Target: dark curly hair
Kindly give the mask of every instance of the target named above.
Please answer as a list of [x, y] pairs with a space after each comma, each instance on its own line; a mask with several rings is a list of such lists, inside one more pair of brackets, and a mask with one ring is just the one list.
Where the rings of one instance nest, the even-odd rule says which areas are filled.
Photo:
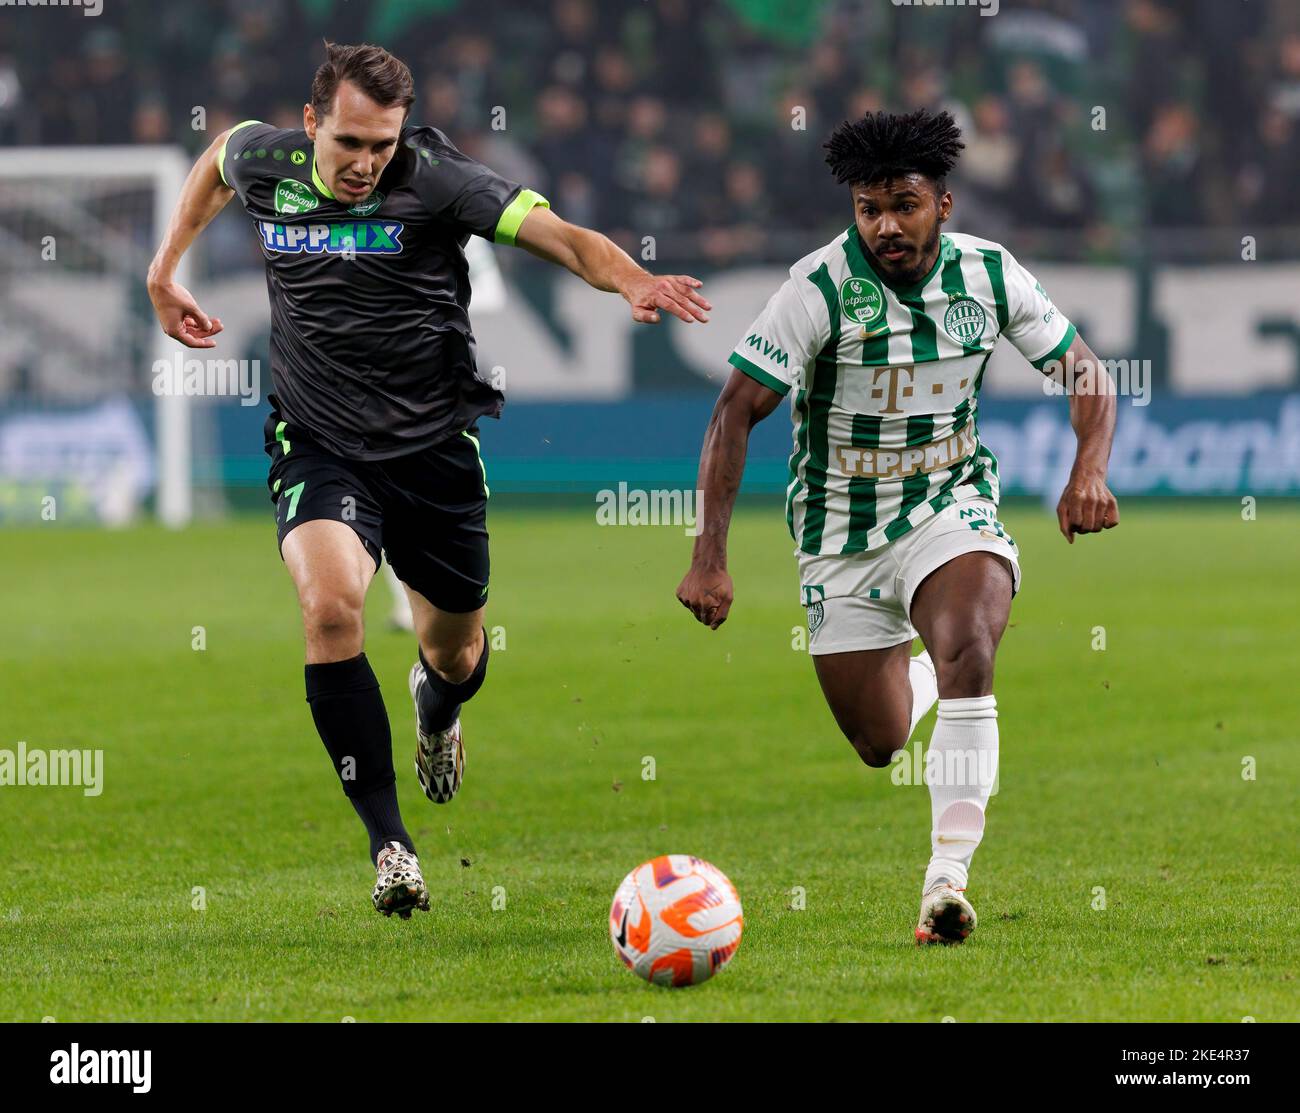
[[869, 113], [857, 121], [845, 121], [834, 130], [823, 147], [828, 151], [826, 162], [840, 184], [870, 184], [910, 173], [918, 173], [932, 180], [938, 194], [944, 191], [946, 175], [952, 170], [963, 148], [960, 129], [947, 111], [932, 113], [924, 108], [905, 114]]

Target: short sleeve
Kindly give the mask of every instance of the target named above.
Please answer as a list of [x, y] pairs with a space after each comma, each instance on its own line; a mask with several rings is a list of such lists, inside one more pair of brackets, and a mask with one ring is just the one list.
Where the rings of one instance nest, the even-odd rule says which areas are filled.
[[432, 128], [418, 128], [406, 140], [417, 156], [413, 185], [430, 212], [468, 232], [499, 243], [514, 244], [517, 232], [525, 217], [535, 207], [550, 207], [545, 197], [506, 178], [458, 150], [442, 132]]
[[259, 121], [249, 120], [236, 125], [228, 133], [218, 153], [217, 166], [223, 182], [240, 196], [241, 200], [245, 199], [251, 171], [251, 162], [245, 155], [258, 149], [258, 143], [276, 129]]
[[791, 277], [776, 292], [736, 346], [728, 361], [733, 366], [778, 394], [785, 395], [796, 381], [796, 376], [810, 364], [829, 338], [829, 320], [818, 326], [801, 294], [798, 279]]
[[1003, 332], [1034, 367], [1042, 371], [1049, 362], [1061, 359], [1076, 335], [1076, 328], [1058, 309], [1040, 283], [1008, 253], [1003, 253], [1005, 283], [1008, 308], [1008, 322]]

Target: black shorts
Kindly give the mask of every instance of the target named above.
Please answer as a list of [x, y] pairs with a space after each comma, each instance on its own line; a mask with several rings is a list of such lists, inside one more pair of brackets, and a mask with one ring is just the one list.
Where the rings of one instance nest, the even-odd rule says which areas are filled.
[[274, 409], [265, 424], [266, 451], [272, 460], [267, 481], [275, 508], [279, 545], [302, 522], [322, 519], [341, 521], [354, 529], [379, 568], [382, 550], [399, 579], [442, 610], [457, 613], [472, 612], [487, 603], [489, 560], [486, 506], [488, 492], [474, 429], [452, 436], [421, 452], [382, 461], [355, 461], [336, 456], [313, 441], [307, 432], [284, 421]]

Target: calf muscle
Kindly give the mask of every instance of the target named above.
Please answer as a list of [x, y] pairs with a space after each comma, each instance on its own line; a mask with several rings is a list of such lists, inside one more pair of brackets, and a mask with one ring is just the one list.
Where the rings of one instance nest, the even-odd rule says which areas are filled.
[[881, 768], [888, 764], [893, 753], [907, 744], [912, 706], [912, 691], [908, 673], [911, 645], [909, 641], [892, 647], [814, 656], [813, 660], [821, 687], [838, 725], [865, 764]]

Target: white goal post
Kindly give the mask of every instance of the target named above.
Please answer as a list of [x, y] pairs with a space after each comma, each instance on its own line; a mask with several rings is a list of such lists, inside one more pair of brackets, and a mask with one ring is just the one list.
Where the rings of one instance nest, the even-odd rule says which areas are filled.
[[[151, 386], [153, 361], [170, 358], [179, 346], [164, 334], [153, 319], [143, 320], [138, 295], [143, 291], [148, 264], [161, 238], [192, 161], [180, 147], [143, 145], [0, 149], [0, 294], [9, 307], [0, 325], [8, 343], [38, 353], [38, 398], [58, 402], [93, 399], [109, 392], [142, 394]], [[164, 395], [155, 397], [156, 506], [159, 519], [170, 528], [184, 526], [193, 514], [190, 411], [187, 397]], [[112, 334], [103, 337], [101, 350], [71, 332], [88, 325], [73, 317], [70, 303], [62, 341], [58, 324], [23, 309], [20, 295], [37, 289], [57, 309], [63, 294], [79, 294], [81, 307], [110, 304], [125, 307], [130, 320], [115, 312]], [[187, 286], [189, 267], [183, 259], [176, 279]], [[54, 257], [50, 259], [45, 246], [52, 241]], [[137, 366], [147, 352], [147, 366]], [[96, 374], [103, 392], [97, 395]]]

